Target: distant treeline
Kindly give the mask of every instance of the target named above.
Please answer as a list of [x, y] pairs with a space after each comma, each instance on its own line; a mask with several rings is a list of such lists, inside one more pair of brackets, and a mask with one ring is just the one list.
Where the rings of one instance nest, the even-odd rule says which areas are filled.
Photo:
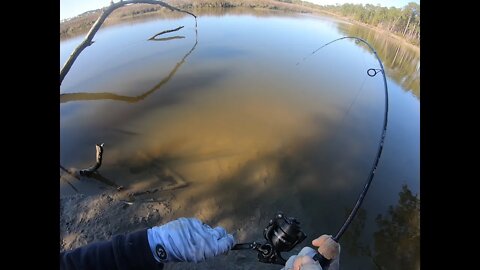
[[[420, 37], [420, 5], [412, 2], [402, 8], [376, 6], [372, 5], [350, 4], [321, 6], [308, 2], [300, 0], [255, 0], [251, 1], [247, 0], [165, 0], [165, 2], [183, 9], [193, 10], [204, 8], [232, 8], [236, 7], [281, 10], [293, 12], [309, 13], [320, 12], [322, 11], [346, 17], [356, 21], [377, 27], [396, 34], [403, 37], [413, 44], [418, 45]], [[86, 32], [100, 15], [101, 9], [87, 12], [68, 20], [62, 21], [60, 25], [60, 37], [62, 38], [76, 35], [76, 34]], [[130, 18], [150, 14], [156, 14], [160, 13], [165, 14], [166, 10], [158, 6], [146, 5], [134, 5], [130, 6], [126, 6], [121, 9], [116, 11], [107, 19], [106, 24], [115, 23], [126, 18]]]
[[402, 8], [376, 6], [368, 4], [364, 5], [360, 4], [353, 4], [333, 5], [323, 6], [324, 9], [330, 12], [341, 15], [366, 24], [378, 27], [396, 34], [405, 38], [405, 39], [413, 44], [418, 45], [420, 37], [420, 5], [412, 2]]

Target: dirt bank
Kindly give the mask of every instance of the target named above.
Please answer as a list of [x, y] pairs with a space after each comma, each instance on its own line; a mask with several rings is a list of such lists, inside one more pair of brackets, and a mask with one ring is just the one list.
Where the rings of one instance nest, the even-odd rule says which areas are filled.
[[[175, 213], [179, 208], [175, 201], [175, 195], [171, 192], [154, 192], [139, 196], [135, 196], [135, 200], [129, 201], [132, 191], [119, 191], [109, 190], [97, 195], [88, 196], [81, 194], [64, 196], [60, 198], [61, 205], [60, 210], [60, 251], [70, 250], [95, 241], [108, 239], [115, 234], [131, 232], [139, 229], [162, 224], [177, 218]], [[199, 264], [183, 263], [168, 264], [164, 269], [281, 269], [276, 265], [269, 265], [257, 263], [255, 252], [245, 251], [232, 251], [227, 255], [221, 256]], [[238, 241], [245, 241], [260, 237], [261, 230], [257, 230], [259, 221], [266, 222], [266, 218], [261, 216], [260, 210], [256, 209], [250, 218], [241, 224], [234, 234]]]

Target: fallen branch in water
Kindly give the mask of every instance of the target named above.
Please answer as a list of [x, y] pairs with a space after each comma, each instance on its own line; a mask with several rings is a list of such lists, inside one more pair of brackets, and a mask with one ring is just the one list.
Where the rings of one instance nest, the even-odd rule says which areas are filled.
[[60, 180], [64, 179], [62, 180], [67, 181], [65, 182], [71, 186], [69, 187], [72, 187], [76, 193], [79, 193], [78, 189], [76, 188], [75, 187], [69, 180], [64, 177], [63, 178], [61, 174], [60, 176]]
[[126, 96], [120, 95], [113, 93], [108, 92], [98, 93], [87, 93], [83, 92], [75, 93], [66, 93], [60, 94], [60, 103], [64, 103], [72, 101], [79, 101], [102, 100], [111, 100], [122, 101], [130, 103], [135, 103], [143, 100], [153, 93], [158, 90], [164, 85], [172, 78], [173, 78], [177, 71], [182, 65], [186, 60], [189, 55], [194, 51], [198, 43], [198, 34], [196, 30], [195, 41], [193, 46], [173, 68], [167, 76], [163, 78], [160, 82], [150, 89], [144, 93], [138, 96]]
[[154, 39], [148, 39], [151, 41], [166, 41], [178, 39], [183, 39], [186, 37], [182, 36], [175, 36], [171, 37], [162, 38]]
[[69, 170], [65, 168], [60, 164], [60, 168], [69, 174], [74, 177], [78, 180], [80, 180], [80, 179], [74, 172], [70, 172]]
[[153, 189], [149, 190], [134, 192], [135, 193], [131, 193], [128, 195], [134, 196], [138, 196], [148, 194], [154, 193], [158, 191], [158, 188]]
[[183, 28], [185, 26], [181, 26], [179, 27], [174, 29], [168, 30], [163, 31], [156, 34], [147, 40], [155, 40], [156, 37], [164, 34], [177, 31]]
[[197, 19], [196, 15], [192, 13], [169, 5], [161, 1], [153, 0], [129, 0], [115, 3], [112, 2], [110, 6], [104, 9], [102, 13], [90, 30], [85, 38], [80, 45], [75, 48], [75, 49], [69, 57], [65, 64], [62, 68], [60, 72], [60, 86], [62, 83], [64, 78], [69, 71], [73, 64], [76, 59], [85, 48], [93, 44], [93, 38], [103, 23], [110, 14], [116, 9], [128, 4], [156, 4], [169, 9], [172, 11], [176, 11], [188, 14], [195, 18], [195, 27], [197, 27]]
[[102, 163], [103, 149], [104, 143], [100, 144], [101, 145], [96, 144], [96, 164], [86, 169], [81, 170], [79, 171], [80, 175], [85, 176], [90, 176], [99, 169]]

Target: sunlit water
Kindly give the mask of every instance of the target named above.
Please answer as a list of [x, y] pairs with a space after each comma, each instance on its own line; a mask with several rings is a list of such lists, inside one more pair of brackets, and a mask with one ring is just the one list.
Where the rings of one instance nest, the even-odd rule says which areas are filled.
[[[196, 32], [193, 17], [171, 19], [159, 18], [102, 28], [94, 38], [95, 42], [82, 53], [63, 82], [60, 93], [61, 165], [67, 168], [86, 168], [94, 163], [95, 143], [105, 142], [104, 162], [100, 170], [107, 182], [82, 180], [73, 183], [80, 193], [93, 194], [116, 185], [127, 186], [137, 184], [165, 187], [172, 184], [172, 179], [165, 176], [165, 170], [173, 172], [189, 185], [171, 192], [184, 199], [185, 208], [178, 216], [202, 214], [205, 218], [222, 222], [229, 228], [235, 229], [235, 223], [250, 217], [252, 211], [259, 211], [268, 219], [277, 209], [298, 218], [308, 236], [301, 246], [309, 244], [314, 237], [324, 233], [335, 234], [355, 202], [372, 165], [381, 132], [384, 108], [384, 91], [381, 73], [372, 78], [366, 75], [367, 68], [378, 68], [378, 62], [366, 47], [349, 40], [343, 40], [326, 47], [312, 55], [313, 51], [325, 43], [342, 36], [355, 35], [366, 39], [376, 48], [386, 67], [390, 98], [389, 122], [384, 149], [373, 184], [365, 200], [361, 214], [342, 240], [341, 264], [343, 269], [376, 269], [376, 265], [392, 269], [418, 269], [418, 239], [402, 239], [401, 233], [418, 230], [419, 223], [395, 221], [382, 225], [376, 218], [380, 214], [387, 219], [389, 205], [398, 206], [399, 194], [405, 184], [413, 194], [419, 194], [419, 52], [404, 44], [367, 29], [326, 17], [267, 12], [254, 15], [244, 14], [200, 15]], [[83, 38], [78, 37], [60, 42], [60, 67]], [[167, 41], [148, 41], [156, 33], [180, 26], [186, 27], [163, 37], [178, 37]], [[74, 194], [74, 190], [62, 180], [60, 186], [61, 194]], [[419, 213], [402, 211], [405, 220], [417, 217]], [[405, 257], [402, 250], [409, 250], [412, 255]], [[203, 214], [205, 207], [211, 210]]]

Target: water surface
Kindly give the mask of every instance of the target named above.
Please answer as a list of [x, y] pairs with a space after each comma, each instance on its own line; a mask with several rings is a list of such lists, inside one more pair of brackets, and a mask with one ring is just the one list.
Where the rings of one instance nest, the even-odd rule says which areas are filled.
[[[366, 69], [379, 67], [376, 59], [365, 47], [350, 40], [342, 40], [311, 55], [313, 51], [325, 43], [345, 35], [355, 35], [366, 39], [376, 48], [386, 67], [390, 94], [390, 116], [384, 150], [374, 181], [358, 218], [342, 240], [341, 264], [343, 269], [419, 269], [418, 217], [419, 183], [419, 52], [405, 44], [363, 27], [350, 24], [328, 17], [267, 12], [257, 13], [218, 12], [199, 16], [197, 30], [192, 17], [156, 18], [102, 28], [94, 38], [95, 42], [81, 54], [64, 80], [60, 90], [61, 165], [67, 168], [84, 168], [93, 164], [95, 143], [105, 142], [104, 163], [100, 171], [105, 181], [80, 181], [72, 183], [81, 193], [94, 194], [117, 185], [129, 186], [136, 185], [167, 187], [176, 181], [165, 171], [175, 172], [188, 186], [172, 191], [185, 206], [176, 216], [196, 215], [232, 229], [258, 211], [267, 221], [277, 209], [299, 218], [308, 236], [302, 246], [310, 243], [314, 236], [324, 233], [334, 234], [338, 230], [355, 201], [365, 181], [376, 153], [382, 126], [384, 107], [383, 82], [380, 74], [373, 78], [366, 75]], [[60, 67], [73, 49], [84, 37], [77, 37], [60, 42]], [[153, 34], [185, 25], [185, 28], [164, 36], [176, 38], [161, 41], [148, 41]], [[69, 185], [61, 181], [60, 188], [62, 195], [76, 193]], [[266, 225], [259, 221], [259, 232]]]

